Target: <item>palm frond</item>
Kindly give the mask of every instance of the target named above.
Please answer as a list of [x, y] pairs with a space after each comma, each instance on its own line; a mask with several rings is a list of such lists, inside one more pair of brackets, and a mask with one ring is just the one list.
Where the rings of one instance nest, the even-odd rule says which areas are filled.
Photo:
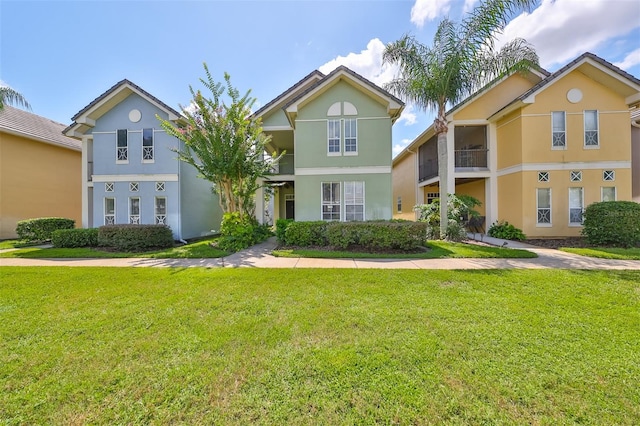
[[7, 86], [0, 86], [0, 109], [2, 109], [6, 103], [7, 104], [25, 108], [27, 109], [31, 109], [31, 107], [27, 100], [18, 92], [11, 88]]

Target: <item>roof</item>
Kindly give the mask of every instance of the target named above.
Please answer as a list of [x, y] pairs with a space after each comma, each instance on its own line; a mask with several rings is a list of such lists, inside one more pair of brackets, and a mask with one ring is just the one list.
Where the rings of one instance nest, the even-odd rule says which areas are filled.
[[317, 70], [315, 70], [308, 74], [289, 88], [275, 98], [269, 102], [252, 114], [252, 116], [257, 117], [263, 115], [271, 109], [281, 101], [285, 100], [286, 97], [291, 95], [299, 88], [313, 78], [320, 79], [324, 78], [325, 76], [323, 73]]
[[395, 112], [393, 117], [394, 121], [399, 117], [401, 112], [405, 105], [403, 101], [357, 73], [353, 71], [345, 66], [341, 65], [323, 78], [292, 99], [284, 106], [285, 112], [289, 113], [296, 112], [298, 104], [310, 97], [324, 86], [344, 76], [348, 76], [352, 79], [387, 101], [394, 106]]
[[74, 134], [74, 130], [86, 131], [90, 127], [92, 127], [92, 122], [95, 118], [88, 117], [93, 114], [99, 116], [103, 115], [103, 106], [111, 101], [118, 103], [131, 93], [136, 93], [149, 101], [168, 113], [170, 119], [177, 120], [181, 115], [180, 113], [134, 83], [127, 79], [123, 79], [96, 98], [72, 117], [73, 123], [64, 130], [64, 134]]
[[20, 136], [38, 141], [77, 151], [81, 151], [81, 144], [78, 140], [62, 135], [65, 125], [52, 120], [20, 109], [5, 105], [0, 112], [0, 131]]

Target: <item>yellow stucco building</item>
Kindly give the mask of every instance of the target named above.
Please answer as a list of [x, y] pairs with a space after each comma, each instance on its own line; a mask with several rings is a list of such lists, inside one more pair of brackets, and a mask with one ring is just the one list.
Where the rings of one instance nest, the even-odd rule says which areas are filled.
[[[552, 74], [537, 68], [525, 75], [514, 74], [492, 83], [447, 112], [449, 127], [447, 135], [448, 159], [448, 186], [457, 194], [471, 195], [483, 203], [478, 209], [485, 218], [485, 230], [495, 221], [506, 220], [522, 230], [530, 237], [580, 236], [584, 208], [591, 203], [604, 200], [640, 200], [640, 137], [637, 111], [640, 104], [640, 80], [593, 54], [586, 53]], [[431, 125], [393, 160], [393, 190], [396, 207], [393, 217], [415, 219], [414, 205], [428, 202], [439, 196], [438, 159], [435, 133]]]
[[77, 227], [81, 225], [81, 149], [80, 142], [62, 135], [64, 125], [22, 110], [5, 105], [0, 112], [0, 239], [16, 238], [15, 228], [18, 221], [31, 218], [46, 217], [63, 217], [76, 220]]

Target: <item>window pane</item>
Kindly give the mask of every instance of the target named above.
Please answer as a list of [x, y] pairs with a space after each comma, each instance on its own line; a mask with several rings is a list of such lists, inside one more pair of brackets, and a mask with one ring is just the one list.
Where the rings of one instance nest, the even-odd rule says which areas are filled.
[[156, 197], [156, 204], [155, 208], [156, 210], [156, 214], [166, 214], [166, 198], [162, 197]]
[[538, 208], [550, 208], [550, 191], [551, 190], [544, 188], [537, 190], [538, 206]]
[[153, 144], [153, 129], [149, 128], [145, 129], [143, 129], [143, 146], [152, 146]]
[[121, 129], [117, 130], [117, 146], [120, 147], [126, 147], [127, 145], [127, 130], [125, 129]]
[[563, 111], [554, 111], [553, 113], [552, 111], [552, 116], [553, 124], [552, 124], [554, 133], [555, 132], [564, 132], [565, 130], [565, 112]]
[[585, 128], [585, 130], [590, 131], [597, 131], [597, 111], [595, 110], [588, 110], [584, 112]]
[[115, 199], [113, 198], [105, 198], [105, 214], [111, 215], [115, 214]]
[[571, 208], [582, 208], [582, 188], [569, 188], [569, 204]]
[[615, 201], [616, 199], [616, 188], [614, 187], [603, 187], [602, 190], [602, 201]]
[[139, 215], [140, 211], [140, 199], [138, 198], [131, 198], [130, 201], [130, 214], [133, 215]]

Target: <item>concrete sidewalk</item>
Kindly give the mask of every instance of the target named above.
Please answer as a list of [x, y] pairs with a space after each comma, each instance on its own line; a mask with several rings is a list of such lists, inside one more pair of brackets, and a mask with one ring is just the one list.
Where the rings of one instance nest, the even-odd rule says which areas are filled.
[[106, 267], [174, 267], [178, 268], [193, 267], [218, 268], [224, 267], [285, 268], [325, 268], [396, 269], [572, 269], [607, 270], [640, 270], [640, 261], [599, 259], [570, 254], [557, 250], [541, 248], [521, 243], [483, 236], [483, 241], [492, 245], [526, 249], [538, 254], [539, 258], [527, 259], [479, 259], [475, 258], [453, 259], [322, 259], [300, 258], [279, 258], [270, 254], [276, 246], [275, 237], [253, 247], [220, 259], [160, 259], [138, 258], [108, 259], [34, 259], [0, 258], [0, 266], [35, 266]]

